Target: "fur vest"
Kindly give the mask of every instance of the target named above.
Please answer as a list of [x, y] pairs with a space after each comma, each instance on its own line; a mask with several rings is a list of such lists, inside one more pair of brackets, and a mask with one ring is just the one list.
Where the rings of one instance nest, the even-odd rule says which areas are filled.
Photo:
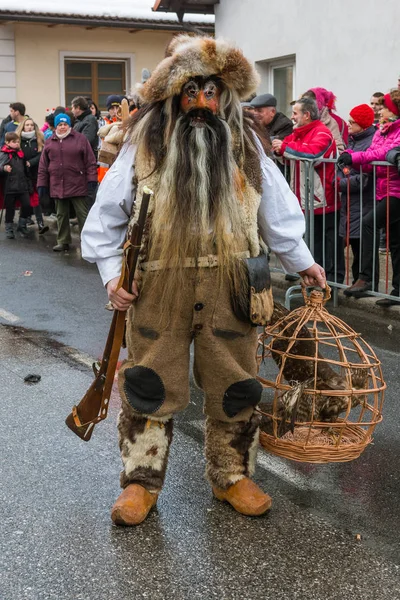
[[[242, 186], [242, 197], [241, 202], [243, 213], [243, 232], [248, 244], [248, 248], [252, 257], [258, 256], [260, 252], [260, 240], [258, 232], [258, 225], [257, 216], [261, 198], [261, 169], [259, 161], [255, 164], [248, 161], [241, 172]], [[158, 189], [158, 173], [154, 173], [152, 166], [149, 160], [139, 148], [135, 157], [135, 171], [136, 193], [135, 201], [133, 205], [128, 231], [129, 236], [132, 227], [137, 221], [139, 215], [144, 185], [155, 191]], [[151, 217], [157, 197], [156, 192], [150, 202], [148, 213], [147, 225], [144, 234], [141, 255], [138, 260], [141, 262], [146, 260], [148, 234], [151, 221]]]

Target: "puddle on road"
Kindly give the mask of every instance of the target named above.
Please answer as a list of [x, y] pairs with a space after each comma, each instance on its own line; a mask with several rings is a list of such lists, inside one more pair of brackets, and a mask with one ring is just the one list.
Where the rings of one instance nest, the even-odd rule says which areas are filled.
[[62, 335], [61, 332], [49, 332], [45, 330], [34, 330], [19, 326], [4, 324], [0, 324], [0, 358], [21, 357], [31, 357], [35, 347], [73, 367], [83, 371], [90, 369], [90, 360], [85, 361], [78, 357], [76, 349], [67, 346], [56, 340], [50, 336], [58, 335]]

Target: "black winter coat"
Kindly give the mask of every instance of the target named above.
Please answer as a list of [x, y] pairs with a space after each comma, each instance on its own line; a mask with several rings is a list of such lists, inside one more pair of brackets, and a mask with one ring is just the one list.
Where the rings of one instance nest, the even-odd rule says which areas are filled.
[[[4, 187], [4, 194], [24, 193], [29, 192], [30, 187], [26, 164], [23, 154], [20, 150], [12, 150], [6, 145], [1, 149], [0, 156], [0, 173], [5, 176]], [[3, 170], [6, 165], [10, 165], [12, 169], [10, 173]]]
[[[341, 193], [341, 207], [339, 231], [340, 236], [346, 238], [347, 232], [347, 214], [348, 178], [349, 180], [350, 203], [349, 238], [360, 238], [360, 232], [361, 215], [360, 204], [361, 188], [362, 190], [362, 212], [363, 220], [373, 207], [373, 201], [374, 191], [372, 174], [368, 175], [364, 169], [361, 175], [359, 168], [350, 168], [349, 178], [340, 170], [338, 170], [339, 184], [339, 189]], [[363, 151], [368, 149], [376, 132], [376, 127], [372, 126], [367, 129], [357, 134], [349, 136], [348, 148], [356, 152]]]
[[291, 120], [285, 115], [283, 113], [277, 112], [273, 120], [265, 127], [270, 137], [274, 137], [283, 140], [287, 136], [291, 134], [293, 130], [293, 124]]
[[80, 115], [81, 116], [76, 117], [76, 121], [73, 127], [73, 129], [79, 133], [83, 134], [88, 140], [94, 153], [96, 154], [98, 147], [98, 137], [97, 133], [98, 129], [98, 123], [96, 118], [91, 112], [89, 108]]
[[400, 147], [398, 146], [389, 151], [386, 156], [386, 160], [391, 163], [396, 165], [398, 159], [400, 155]]
[[25, 139], [21, 137], [21, 149], [24, 155], [25, 160], [30, 163], [30, 167], [28, 167], [28, 174], [33, 184], [36, 185], [38, 174], [38, 170], [41, 153], [38, 149], [38, 143], [36, 138], [29, 139]]

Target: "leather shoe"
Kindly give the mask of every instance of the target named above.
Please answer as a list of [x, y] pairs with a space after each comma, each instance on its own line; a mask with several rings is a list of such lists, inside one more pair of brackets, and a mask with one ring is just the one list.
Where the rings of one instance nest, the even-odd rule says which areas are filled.
[[372, 290], [372, 283], [359, 279], [352, 285], [348, 288], [346, 288], [343, 292], [345, 296], [350, 297], [352, 296], [356, 298], [362, 297], [366, 292]]
[[142, 523], [146, 518], [151, 509], [156, 503], [158, 498], [158, 494], [151, 493], [145, 488], [138, 484], [129, 484], [120, 495], [112, 508], [111, 517], [112, 521], [117, 525], [132, 526]]
[[389, 307], [395, 305], [400, 306], [400, 299], [398, 294], [391, 294], [395, 297], [391, 298], [383, 298], [375, 302], [376, 305], [382, 307]]
[[299, 275], [290, 273], [287, 273], [285, 276], [285, 280], [288, 281], [292, 282], [296, 281], [301, 278], [300, 277]]
[[212, 487], [214, 496], [219, 500], [229, 502], [236, 511], [247, 516], [260, 516], [269, 510], [272, 504], [272, 500], [270, 496], [266, 494], [250, 479], [245, 477], [229, 487], [225, 490], [216, 487]]
[[69, 251], [69, 244], [58, 244], [52, 248], [54, 252], [58, 252]]

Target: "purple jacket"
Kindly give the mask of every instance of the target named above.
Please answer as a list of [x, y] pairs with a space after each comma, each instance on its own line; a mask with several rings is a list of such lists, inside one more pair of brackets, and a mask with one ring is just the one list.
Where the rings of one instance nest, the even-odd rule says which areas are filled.
[[97, 182], [97, 166], [95, 157], [87, 138], [81, 133], [71, 130], [70, 134], [65, 138], [61, 140], [54, 133], [46, 142], [40, 158], [37, 187], [48, 187], [50, 198], [65, 198], [81, 196], [87, 197], [89, 181]]
[[[387, 152], [396, 146], [400, 146], [400, 119], [389, 124], [383, 131], [379, 130], [374, 135], [371, 145], [366, 151], [360, 152], [354, 152], [347, 150], [352, 156], [353, 166], [364, 165], [373, 161], [385, 161]], [[400, 198], [400, 177], [396, 167], [377, 166], [376, 169], [376, 198], [378, 201], [387, 197], [389, 182], [389, 195]]]

